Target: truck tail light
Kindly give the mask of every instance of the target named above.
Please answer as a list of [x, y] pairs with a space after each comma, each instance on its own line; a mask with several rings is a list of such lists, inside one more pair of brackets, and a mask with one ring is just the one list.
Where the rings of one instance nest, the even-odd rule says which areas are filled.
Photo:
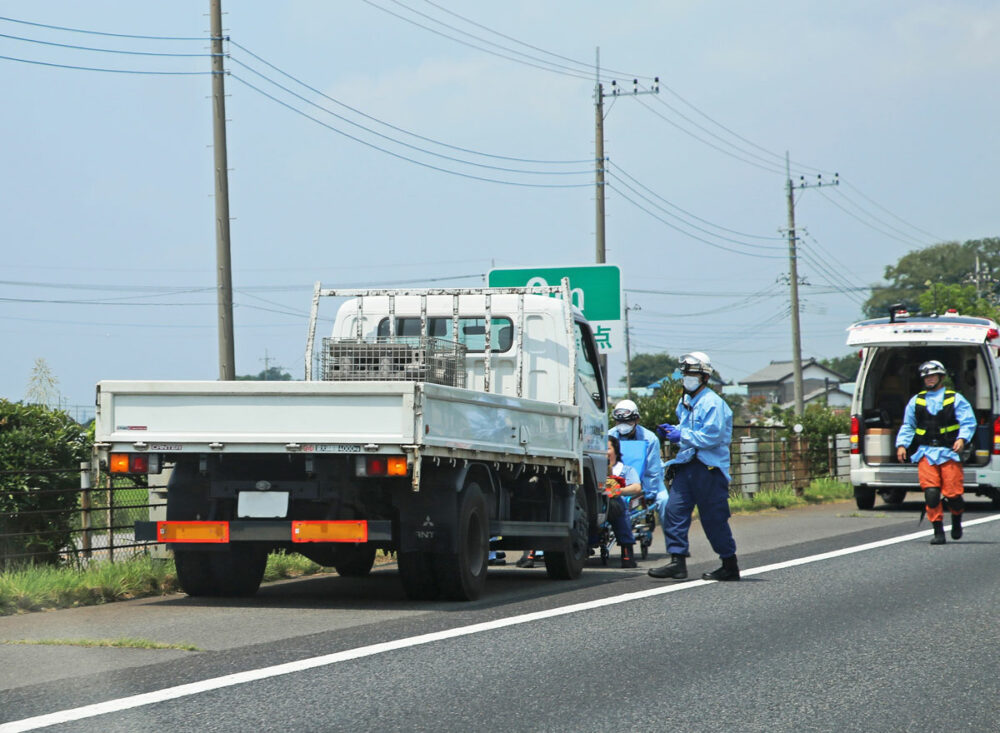
[[293, 543], [318, 542], [348, 542], [355, 543], [368, 541], [367, 520], [345, 520], [323, 521], [311, 520], [309, 521], [293, 521], [291, 528], [291, 538]]
[[112, 474], [159, 474], [161, 470], [160, 455], [155, 453], [114, 453], [110, 454], [109, 469]]
[[356, 461], [356, 475], [360, 477], [391, 476], [405, 476], [409, 473], [406, 456], [380, 456], [357, 456]]
[[229, 523], [225, 521], [158, 521], [156, 534], [158, 542], [211, 543], [229, 543]]
[[860, 454], [860, 421], [858, 415], [852, 415], [850, 426], [850, 450], [851, 454]]

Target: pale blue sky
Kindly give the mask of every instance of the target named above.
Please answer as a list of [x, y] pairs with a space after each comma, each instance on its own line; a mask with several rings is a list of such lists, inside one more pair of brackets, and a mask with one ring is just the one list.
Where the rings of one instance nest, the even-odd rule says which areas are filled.
[[[594, 56], [600, 45], [604, 80], [661, 77], [661, 95], [618, 99], [606, 109], [606, 152], [611, 165], [607, 203], [607, 262], [619, 264], [632, 305], [633, 352], [707, 350], [726, 379], [738, 379], [790, 353], [787, 287], [775, 282], [787, 273], [783, 155], [790, 150], [794, 177], [840, 172], [842, 186], [801, 192], [796, 209], [802, 242], [803, 354], [820, 357], [844, 355], [844, 328], [858, 316], [863, 292], [839, 292], [879, 281], [886, 265], [927, 244], [997, 235], [997, 139], [1000, 6], [992, 2], [898, 0], [886, 2], [578, 2], [410, 0], [223, 2], [231, 52], [227, 90], [237, 373], [257, 373], [265, 355], [300, 378], [311, 286], [476, 285], [491, 267], [574, 265], [594, 262]], [[210, 78], [204, 74], [164, 76], [77, 70], [0, 59], [4, 93], [2, 179], [3, 271], [0, 287], [0, 332], [7, 347], [0, 369], [0, 396], [22, 399], [36, 357], [46, 358], [69, 405], [91, 405], [95, 382], [105, 378], [216, 378], [217, 366]], [[109, 54], [13, 39], [148, 53], [204, 54], [208, 41], [138, 39], [79, 33], [0, 20], [0, 56], [64, 65], [126, 70], [205, 72], [209, 58]], [[0, 17], [119, 35], [207, 38], [209, 0], [0, 3]], [[471, 176], [550, 187], [507, 185], [436, 171], [353, 141], [331, 127], [404, 157]], [[338, 107], [329, 97], [394, 126], [452, 147], [436, 145]], [[392, 139], [379, 138], [308, 103], [313, 102]], [[612, 358], [611, 381], [623, 375], [624, 354]], [[322, 122], [323, 126], [253, 89], [248, 83]], [[308, 89], [255, 59], [254, 55], [314, 89]], [[540, 176], [495, 169], [543, 170]], [[291, 96], [255, 71], [301, 95]]]

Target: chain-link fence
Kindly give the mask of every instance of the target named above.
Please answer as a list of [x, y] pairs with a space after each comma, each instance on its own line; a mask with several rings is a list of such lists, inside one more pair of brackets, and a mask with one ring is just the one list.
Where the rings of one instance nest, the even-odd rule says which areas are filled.
[[116, 560], [147, 552], [148, 543], [134, 541], [134, 521], [149, 519], [165, 506], [165, 483], [161, 480], [148, 483], [146, 476], [112, 477], [102, 474], [92, 486], [89, 464], [80, 467], [46, 470], [50, 473], [79, 476], [79, 486], [62, 489], [37, 489], [32, 486], [32, 472], [23, 472], [23, 489], [10, 493], [0, 516], [0, 569], [26, 564], [85, 564], [91, 559]]

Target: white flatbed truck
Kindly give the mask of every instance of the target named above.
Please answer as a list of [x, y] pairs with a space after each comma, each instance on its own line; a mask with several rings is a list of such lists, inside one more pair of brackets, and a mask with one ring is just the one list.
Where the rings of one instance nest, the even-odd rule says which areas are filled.
[[[103, 381], [98, 384], [95, 451], [101, 470], [116, 473], [153, 473], [170, 466], [165, 521], [136, 523], [136, 539], [169, 543], [183, 590], [192, 595], [249, 595], [257, 591], [269, 552], [279, 549], [302, 554], [345, 575], [364, 576], [371, 570], [377, 549], [396, 552], [403, 587], [409, 598], [471, 600], [483, 593], [491, 536], [497, 549], [543, 549], [549, 577], [573, 579], [581, 574], [591, 538], [603, 516], [600, 491], [606, 471], [606, 396], [591, 328], [570, 301], [567, 281], [560, 287], [485, 289], [386, 290], [325, 290], [317, 282], [312, 303], [304, 381]], [[332, 335], [314, 348], [320, 303], [324, 297], [348, 297], [337, 312]]]

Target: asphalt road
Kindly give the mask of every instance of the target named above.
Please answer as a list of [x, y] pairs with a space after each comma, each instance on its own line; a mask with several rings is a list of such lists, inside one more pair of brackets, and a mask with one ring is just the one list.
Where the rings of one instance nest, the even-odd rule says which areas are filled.
[[[47, 728], [66, 731], [425, 730], [609, 731], [670, 729], [680, 731], [864, 731], [997, 730], [1000, 691], [995, 660], [1000, 596], [1000, 516], [973, 499], [965, 539], [931, 548], [926, 521], [918, 530], [918, 503], [858, 513], [849, 503], [734, 518], [734, 529], [746, 578], [739, 583], [656, 582], [643, 569], [663, 560], [656, 554], [637, 572], [591, 565], [580, 582], [549, 582], [543, 570], [493, 569], [485, 598], [470, 604], [416, 604], [405, 600], [393, 567], [379, 569], [369, 579], [311, 578], [270, 585], [249, 601], [205, 601], [178, 596], [0, 619], [0, 640], [134, 637], [198, 645], [204, 652], [0, 645], [0, 731]], [[717, 564], [699, 532], [693, 534], [692, 578]]]

